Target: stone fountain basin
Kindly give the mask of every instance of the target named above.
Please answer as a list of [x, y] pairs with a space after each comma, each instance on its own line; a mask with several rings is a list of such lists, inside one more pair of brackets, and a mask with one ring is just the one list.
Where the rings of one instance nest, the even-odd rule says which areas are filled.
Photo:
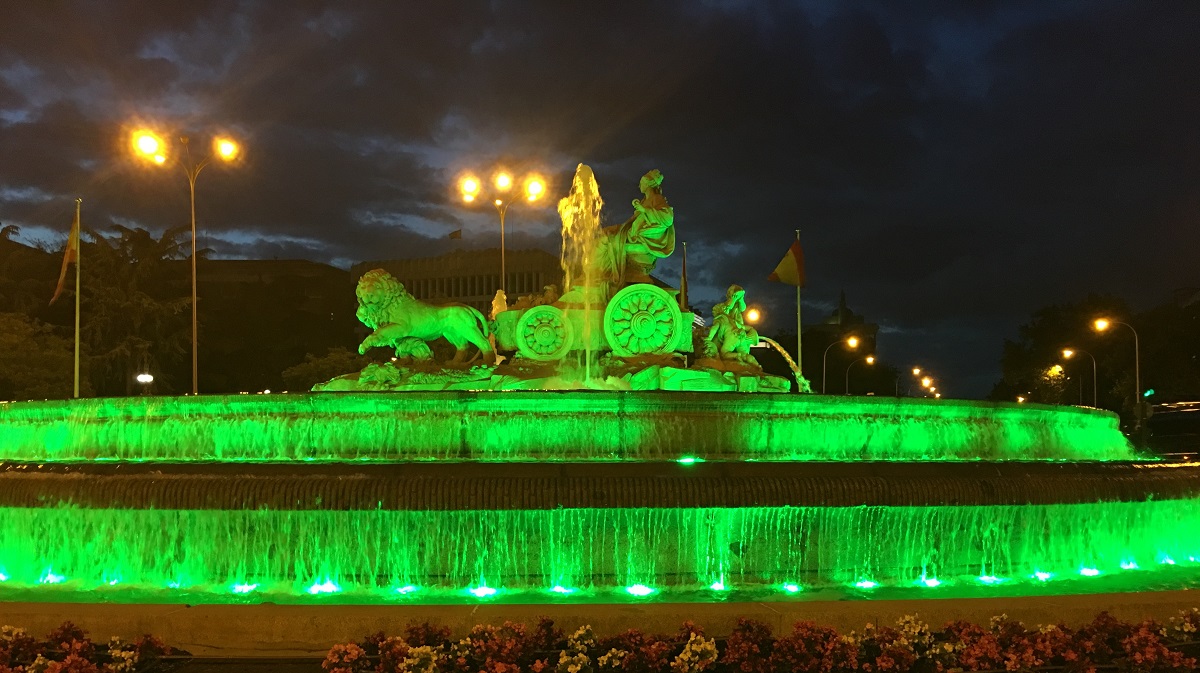
[[180, 397], [144, 397], [0, 404], [0, 460], [34, 462], [112, 461], [219, 462], [598, 461], [1105, 461], [1134, 459], [1135, 455], [1112, 412], [1086, 408], [971, 401], [783, 394], [724, 394], [679, 392], [578, 391], [327, 393]]

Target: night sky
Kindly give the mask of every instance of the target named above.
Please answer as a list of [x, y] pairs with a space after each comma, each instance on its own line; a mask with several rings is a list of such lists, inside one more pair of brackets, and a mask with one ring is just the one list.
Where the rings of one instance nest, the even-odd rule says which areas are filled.
[[[808, 261], [805, 321], [823, 319], [844, 289], [852, 308], [881, 325], [880, 359], [902, 367], [918, 362], [939, 373], [940, 387], [950, 396], [983, 396], [998, 377], [1002, 341], [1036, 308], [1098, 292], [1119, 293], [1139, 308], [1166, 301], [1174, 288], [1200, 286], [1200, 2], [727, 2], [596, 2], [7, 2], [0, 12], [0, 223], [20, 225], [23, 240], [62, 245], [79, 195], [86, 226], [102, 230], [114, 223], [156, 230], [187, 224], [187, 183], [180, 171], [149, 169], [129, 159], [127, 132], [144, 123], [174, 137], [187, 132], [201, 150], [215, 132], [232, 133], [246, 144], [245, 160], [237, 169], [207, 168], [197, 183], [201, 242], [221, 257], [304, 258], [337, 264], [498, 246], [497, 218], [491, 208], [466, 209], [456, 197], [455, 178], [465, 169], [540, 169], [560, 197], [579, 161], [594, 166], [607, 204], [606, 224], [624, 222], [644, 171], [660, 168], [681, 241], [687, 241], [693, 305], [707, 308], [734, 281], [767, 310], [767, 335], [794, 323], [792, 288], [765, 281], [800, 227]], [[510, 248], [536, 246], [558, 252], [558, 221], [551, 200], [541, 207], [510, 210]], [[679, 251], [658, 266], [658, 276], [678, 282]]]

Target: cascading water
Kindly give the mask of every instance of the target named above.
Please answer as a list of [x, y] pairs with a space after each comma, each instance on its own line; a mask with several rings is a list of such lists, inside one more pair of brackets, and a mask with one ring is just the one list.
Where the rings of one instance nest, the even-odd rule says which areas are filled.
[[5, 524], [0, 533], [0, 590], [53, 585], [65, 593], [96, 589], [105, 600], [143, 599], [155, 594], [208, 602], [249, 592], [270, 600], [306, 600], [308, 596], [337, 593], [357, 602], [471, 600], [497, 590], [520, 602], [555, 592], [585, 600], [648, 592], [680, 600], [706, 600], [707, 590], [747, 597], [851, 587], [923, 590], [937, 586], [947, 595], [986, 595], [993, 585], [1027, 586], [1043, 592], [1088, 590], [1071, 584], [1128, 580], [1158, 567], [1177, 576], [1195, 572], [1192, 561], [1200, 552], [1200, 501], [1045, 505], [1041, 506], [625, 508], [485, 511], [143, 510], [91, 510], [74, 507], [0, 508]]
[[582, 307], [581, 341], [583, 348], [580, 354], [586, 388], [593, 380], [592, 373], [597, 351], [598, 333], [596, 315], [603, 310], [602, 304], [608, 293], [599, 287], [604, 281], [596, 276], [594, 261], [598, 252], [601, 236], [600, 215], [603, 204], [598, 185], [590, 167], [581, 163], [577, 167], [569, 193], [557, 204], [562, 224], [562, 240], [561, 265], [564, 272], [564, 288], [568, 291], [563, 300], [578, 302]]

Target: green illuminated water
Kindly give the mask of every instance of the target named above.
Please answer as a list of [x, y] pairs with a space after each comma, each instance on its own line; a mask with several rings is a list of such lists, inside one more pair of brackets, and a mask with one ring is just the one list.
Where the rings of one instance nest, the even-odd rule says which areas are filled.
[[1112, 413], [1090, 409], [948, 400], [796, 395], [575, 391], [516, 391], [479, 393], [462, 392], [153, 397], [0, 404], [0, 460], [25, 461], [362, 461], [385, 462], [421, 460], [526, 461], [672, 460], [685, 456], [711, 460], [1127, 460], [1133, 455]]
[[509, 511], [333, 511], [82, 509], [68, 505], [0, 509], [0, 599], [24, 593], [61, 600], [120, 600], [123, 595], [192, 602], [243, 600], [321, 600], [330, 594], [352, 602], [478, 600], [471, 590], [488, 599], [588, 600], [601, 595], [607, 600], [661, 599], [727, 592], [785, 595], [838, 587], [919, 588], [922, 592], [965, 586], [984, 593], [995, 587], [1025, 586], [1036, 592], [1068, 580], [1102, 579], [1132, 573], [1151, 584], [1156, 574], [1200, 568], [1200, 499], [1143, 502], [1013, 506], [700, 508], [696, 509], [576, 509]]

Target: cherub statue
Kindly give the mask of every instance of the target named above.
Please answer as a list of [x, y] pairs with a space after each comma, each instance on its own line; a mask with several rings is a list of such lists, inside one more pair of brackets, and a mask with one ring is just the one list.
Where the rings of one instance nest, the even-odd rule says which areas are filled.
[[704, 344], [705, 356], [757, 368], [759, 364], [755, 358], [750, 355], [750, 348], [759, 343], [759, 335], [755, 329], [745, 324], [743, 315], [746, 310], [743, 287], [734, 284], [728, 288], [725, 301], [713, 306], [713, 323]]

